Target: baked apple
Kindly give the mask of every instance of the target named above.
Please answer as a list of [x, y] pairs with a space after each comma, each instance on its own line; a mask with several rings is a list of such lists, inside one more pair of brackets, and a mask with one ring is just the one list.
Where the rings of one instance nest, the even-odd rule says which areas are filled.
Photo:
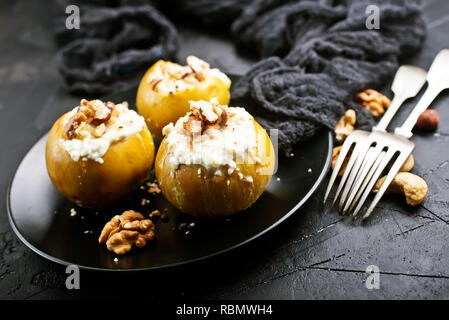
[[96, 100], [88, 101], [83, 99], [79, 105], [59, 118], [55, 123], [50, 131], [46, 146], [46, 163], [48, 174], [55, 187], [66, 197], [79, 205], [91, 207], [106, 207], [122, 199], [128, 195], [149, 178], [154, 158], [154, 148], [153, 139], [147, 127], [143, 118], [134, 111], [128, 109], [126, 103], [118, 104]]
[[266, 188], [272, 176], [275, 164], [275, 152], [270, 139], [265, 131], [244, 108], [230, 107], [219, 104], [216, 98], [208, 102], [203, 100], [190, 102], [191, 111], [177, 121], [175, 125], [171, 123], [163, 129], [164, 138], [156, 155], [155, 172], [162, 192], [169, 202], [183, 212], [198, 217], [225, 217], [247, 208], [256, 201]]
[[209, 100], [215, 97], [218, 99], [219, 103], [227, 105], [229, 102], [230, 96], [229, 92], [231, 81], [225, 74], [216, 69], [210, 69], [208, 63], [194, 56], [189, 56], [187, 59], [187, 66], [182, 66], [175, 63], [160, 60], [153, 65], [146, 73], [142, 79], [138, 89], [136, 103], [138, 111], [145, 119], [150, 130], [158, 139], [162, 139], [162, 128], [170, 122], [174, 123], [189, 111], [189, 100]]

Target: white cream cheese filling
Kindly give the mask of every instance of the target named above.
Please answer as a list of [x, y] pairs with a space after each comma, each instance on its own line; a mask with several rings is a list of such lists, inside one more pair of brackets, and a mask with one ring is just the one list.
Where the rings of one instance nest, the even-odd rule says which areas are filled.
[[[246, 163], [256, 163], [258, 150], [256, 139], [256, 132], [252, 116], [243, 108], [237, 107], [224, 107], [229, 117], [226, 125], [221, 127], [211, 126], [202, 133], [191, 135], [184, 128], [183, 123], [189, 120], [189, 114], [179, 119], [174, 127], [172, 124], [168, 125], [164, 129], [168, 151], [169, 163], [173, 169], [178, 168], [180, 164], [189, 165], [201, 165], [207, 170], [221, 171], [224, 166], [228, 166], [226, 173], [231, 174], [236, 170], [237, 164]], [[203, 104], [208, 102], [201, 101]]]
[[[141, 132], [146, 126], [144, 118], [138, 115], [134, 110], [130, 110], [122, 104], [117, 104], [110, 120], [105, 123], [106, 131], [101, 137], [97, 138], [89, 134], [83, 139], [68, 139], [60, 138], [59, 142], [63, 148], [67, 151], [72, 159], [76, 162], [80, 160], [86, 161], [91, 159], [101, 164], [105, 161], [101, 158], [105, 155], [111, 144], [124, 140], [137, 133]], [[66, 117], [64, 125], [72, 115], [76, 113], [77, 108], [76, 106]]]

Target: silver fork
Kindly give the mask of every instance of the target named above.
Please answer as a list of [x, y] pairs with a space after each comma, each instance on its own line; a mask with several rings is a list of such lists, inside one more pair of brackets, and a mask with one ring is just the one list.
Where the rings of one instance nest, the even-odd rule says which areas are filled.
[[[413, 66], [404, 65], [399, 68], [396, 74], [391, 87], [394, 97], [388, 109], [377, 126], [379, 130], [385, 130], [393, 117], [404, 101], [416, 95], [425, 83], [426, 73], [424, 70]], [[336, 202], [341, 191], [353, 168], [356, 162], [358, 156], [366, 140], [371, 132], [360, 130], [354, 130], [345, 140], [334, 168], [326, 191], [323, 203], [325, 203], [335, 181], [338, 173], [351, 147], [353, 147], [352, 152], [345, 171], [342, 177], [332, 204], [333, 206]], [[351, 185], [354, 178], [350, 176]]]
[[432, 64], [427, 75], [428, 87], [424, 94], [402, 126], [396, 129], [394, 134], [387, 133], [383, 128], [375, 128], [366, 141], [357, 159], [362, 168], [360, 172], [357, 176], [353, 185], [349, 187], [351, 193], [346, 202], [343, 211], [350, 210], [355, 206], [353, 217], [357, 215], [380, 176], [392, 159], [397, 155], [383, 183], [363, 217], [365, 219], [370, 216], [373, 210], [383, 195], [393, 179], [414, 148], [414, 143], [408, 140], [412, 135], [412, 130], [419, 116], [443, 90], [449, 88], [449, 49], [444, 49], [437, 55]]

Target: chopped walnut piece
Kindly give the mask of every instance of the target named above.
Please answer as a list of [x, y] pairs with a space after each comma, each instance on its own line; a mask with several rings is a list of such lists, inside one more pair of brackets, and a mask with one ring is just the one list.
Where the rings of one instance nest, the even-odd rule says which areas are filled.
[[156, 91], [157, 85], [163, 80], [161, 79], [152, 79], [150, 83], [151, 83], [152, 87], [153, 92], [155, 89]]
[[228, 119], [228, 115], [226, 109], [220, 105], [217, 99], [213, 97], [209, 102], [201, 100], [197, 101], [191, 101], [190, 104], [191, 115], [192, 115], [199, 120], [204, 124], [203, 131], [205, 126], [216, 124], [225, 125]]
[[161, 216], [161, 212], [160, 211], [156, 209], [157, 210], [152, 211], [149, 216], [151, 219], [160, 217]]
[[163, 127], [162, 132], [163, 136], [167, 136], [174, 130], [174, 126], [172, 122], [169, 123], [169, 124]]
[[199, 112], [201, 120], [207, 125], [216, 123], [218, 119], [218, 115], [214, 112], [214, 110], [212, 106], [208, 104], [205, 104], [205, 105], [199, 108]]
[[155, 194], [153, 193], [159, 194], [161, 191], [157, 184], [158, 183], [152, 182], [147, 182], [147, 184], [148, 188], [149, 186], [148, 193]]
[[206, 62], [194, 56], [188, 56], [186, 60], [187, 62], [187, 64], [192, 70], [194, 72], [197, 74], [200, 74], [206, 70], [209, 69], [210, 65]]
[[92, 132], [93, 136], [97, 138], [103, 136], [106, 131], [106, 127], [104, 123], [99, 124], [101, 125], [96, 126]]
[[111, 109], [106, 106], [102, 104], [103, 105], [100, 105], [96, 108], [95, 113], [91, 122], [94, 125], [98, 125], [103, 123], [109, 120], [111, 116], [112, 112]]
[[372, 89], [368, 89], [364, 91], [357, 94], [356, 98], [362, 105], [364, 107], [371, 111], [372, 114], [375, 118], [385, 113], [385, 111], [389, 106], [391, 102], [390, 99], [385, 96], [379, 92]]
[[[109, 101], [104, 103], [99, 100], [95, 100], [87, 101], [86, 99], [82, 99], [76, 111], [67, 121], [64, 130], [68, 139], [72, 139], [76, 138], [81, 139], [85, 138], [90, 133], [97, 138], [102, 136], [106, 130], [106, 126], [99, 126], [110, 119], [112, 114], [115, 109], [115, 104]], [[88, 128], [87, 124], [92, 125]]]
[[176, 79], [182, 79], [184, 78], [191, 73], [191, 68], [184, 66], [183, 66], [176, 64], [165, 64], [164, 66], [164, 70], [167, 74]]
[[221, 126], [225, 126], [227, 122], [228, 118], [228, 116], [227, 111], [223, 108], [219, 106], [214, 106], [214, 111], [218, 116], [219, 114], [219, 120], [216, 122]]
[[[110, 101], [108, 101], [104, 103], [107, 108], [112, 112], [115, 108], [115, 103]], [[127, 108], [128, 108], [128, 104], [125, 100], [123, 103], [122, 101], [122, 105], [126, 107]]]
[[124, 254], [131, 250], [133, 244], [140, 248], [146, 245], [147, 242], [153, 240], [155, 235], [155, 227], [151, 220], [145, 219], [143, 215], [133, 210], [128, 210], [119, 215], [114, 216], [109, 222], [105, 224], [98, 241], [102, 244], [106, 243], [108, 250], [115, 252], [117, 254]]
[[66, 124], [64, 129], [67, 137], [69, 139], [73, 139], [77, 137], [77, 132], [75, 131], [79, 128], [80, 124], [87, 120], [86, 114], [78, 112], [72, 117], [68, 120]]
[[94, 117], [96, 112], [95, 107], [93, 104], [85, 99], [82, 99], [78, 108], [78, 112], [81, 113], [83, 113], [87, 118], [91, 118]]
[[193, 135], [202, 132], [204, 128], [202, 121], [196, 120], [198, 119], [193, 116], [190, 116], [187, 121], [183, 122], [183, 127], [187, 132], [189, 135]]
[[349, 134], [351, 134], [354, 129], [354, 126], [356, 122], [356, 114], [354, 110], [350, 109], [348, 109], [336, 125], [334, 131], [336, 135], [336, 140], [340, 143], [344, 141]]

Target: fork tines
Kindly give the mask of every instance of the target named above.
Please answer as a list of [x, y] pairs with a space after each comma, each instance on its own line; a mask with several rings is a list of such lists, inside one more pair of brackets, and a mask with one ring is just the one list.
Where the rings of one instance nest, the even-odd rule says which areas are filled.
[[[392, 180], [414, 148], [414, 144], [408, 140], [399, 136], [394, 136], [382, 131], [373, 131], [367, 139], [356, 146], [350, 160], [338, 187], [334, 202], [336, 202], [341, 191], [343, 190], [339, 203], [339, 211], [344, 215], [355, 209], [352, 215], [355, 218], [381, 175], [392, 160], [397, 155], [391, 168], [387, 176], [378, 192], [363, 218], [366, 219], [371, 213]], [[331, 179], [328, 189], [330, 190], [334, 181]], [[333, 175], [338, 171], [334, 170]]]

